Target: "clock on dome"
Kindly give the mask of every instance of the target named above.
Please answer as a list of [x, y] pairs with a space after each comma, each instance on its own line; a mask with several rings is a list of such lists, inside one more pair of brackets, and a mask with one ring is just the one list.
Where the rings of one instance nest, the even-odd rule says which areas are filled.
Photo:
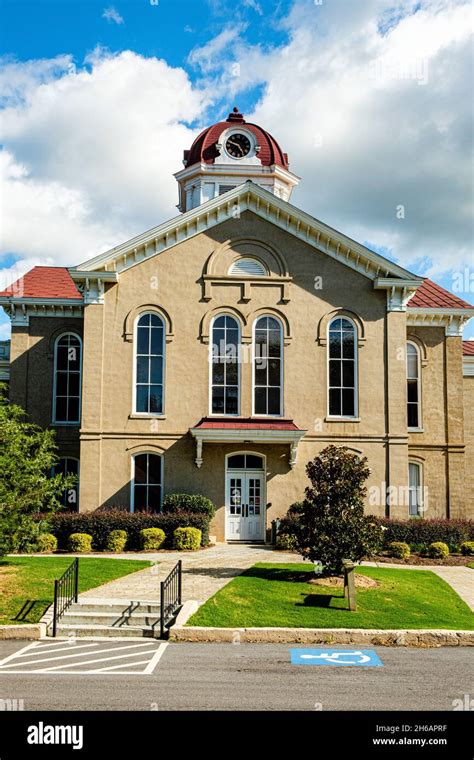
[[293, 188], [299, 183], [299, 178], [289, 170], [288, 157], [273, 136], [259, 125], [246, 121], [242, 113], [235, 107], [226, 119], [205, 128], [195, 139], [190, 149], [184, 151], [183, 169], [174, 175], [179, 185], [179, 199], [178, 208], [181, 212], [185, 212], [226, 194], [246, 182], [251, 181], [285, 201], [289, 201]]
[[245, 134], [239, 133], [232, 133], [227, 139], [225, 143], [225, 148], [228, 154], [234, 158], [242, 158], [249, 154], [251, 147], [250, 139]]

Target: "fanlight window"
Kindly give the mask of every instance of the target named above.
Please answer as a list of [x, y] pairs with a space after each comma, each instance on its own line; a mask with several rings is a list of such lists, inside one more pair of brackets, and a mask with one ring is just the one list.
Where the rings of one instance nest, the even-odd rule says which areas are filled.
[[263, 263], [257, 259], [248, 257], [238, 259], [230, 266], [229, 275], [259, 276], [264, 276], [268, 275], [268, 271]]
[[249, 454], [236, 454], [228, 457], [227, 469], [236, 469], [240, 470], [245, 469], [264, 469], [263, 462], [263, 458], [257, 455]]

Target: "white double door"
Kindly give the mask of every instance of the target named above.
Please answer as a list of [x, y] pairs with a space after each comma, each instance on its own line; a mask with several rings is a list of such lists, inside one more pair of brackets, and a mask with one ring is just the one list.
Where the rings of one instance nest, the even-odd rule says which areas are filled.
[[226, 481], [226, 540], [257, 541], [264, 540], [265, 534], [264, 483], [264, 473], [237, 470], [227, 472]]

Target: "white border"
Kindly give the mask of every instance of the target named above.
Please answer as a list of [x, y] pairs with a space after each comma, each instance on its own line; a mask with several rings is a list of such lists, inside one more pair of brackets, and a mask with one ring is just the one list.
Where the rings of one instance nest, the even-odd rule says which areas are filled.
[[417, 359], [417, 394], [418, 416], [418, 425], [415, 427], [408, 427], [408, 351], [406, 351], [406, 370], [407, 392], [407, 430], [410, 432], [423, 432], [422, 387], [422, 377], [421, 372], [422, 368], [421, 363], [420, 349], [416, 342], [409, 339], [406, 346], [410, 345], [415, 348]]
[[[281, 319], [277, 316], [271, 313], [264, 313], [259, 315], [254, 321], [252, 325], [252, 349], [251, 353], [252, 367], [252, 417], [256, 417], [280, 419], [284, 417], [284, 381], [285, 359], [284, 329]], [[259, 320], [266, 317], [270, 317], [274, 319], [278, 322], [280, 329], [280, 344], [281, 348], [280, 365], [280, 415], [256, 413], [255, 408], [255, 334], [256, 326]]]
[[[359, 412], [359, 364], [358, 359], [359, 345], [359, 335], [357, 326], [353, 319], [344, 315], [335, 315], [329, 322], [327, 327], [326, 342], [327, 347], [326, 368], [326, 378], [327, 384], [326, 388], [327, 410], [327, 415], [326, 419], [329, 421], [360, 421]], [[329, 372], [330, 360], [330, 344], [329, 335], [331, 324], [338, 319], [344, 319], [348, 321], [352, 324], [354, 332], [354, 415], [350, 416], [344, 415], [331, 415], [330, 410], [329, 390], [330, 388]], [[342, 368], [341, 370], [341, 381], [342, 379]]]
[[[240, 416], [241, 412], [241, 362], [242, 354], [241, 350], [242, 340], [242, 326], [239, 319], [232, 313], [225, 310], [214, 315], [211, 321], [209, 332], [209, 350], [208, 354], [209, 374], [209, 411], [208, 416], [215, 417], [235, 418]], [[213, 412], [212, 409], [212, 357], [213, 337], [214, 321], [221, 316], [231, 317], [236, 322], [238, 330], [238, 342], [237, 346], [238, 354], [238, 411], [234, 414]]]
[[[137, 315], [134, 322], [133, 331], [133, 357], [132, 380], [132, 414], [135, 418], [148, 419], [153, 419], [165, 417], [166, 385], [166, 324], [160, 312], [155, 310], [147, 309]], [[143, 412], [136, 411], [136, 387], [137, 365], [137, 335], [138, 323], [141, 318], [149, 314], [157, 316], [161, 320], [163, 331], [163, 353], [162, 357], [163, 361], [162, 388], [162, 411], [157, 413]]]
[[[161, 470], [160, 474], [161, 480], [160, 505], [159, 513], [162, 513], [164, 492], [164, 455], [155, 451], [150, 451], [146, 449], [145, 450], [139, 451], [131, 455], [131, 465], [130, 488], [130, 513], [135, 513], [134, 502], [135, 472], [135, 457], [142, 455], [152, 455], [160, 458], [161, 466]], [[157, 514], [155, 513], [149, 512], [144, 514]]]

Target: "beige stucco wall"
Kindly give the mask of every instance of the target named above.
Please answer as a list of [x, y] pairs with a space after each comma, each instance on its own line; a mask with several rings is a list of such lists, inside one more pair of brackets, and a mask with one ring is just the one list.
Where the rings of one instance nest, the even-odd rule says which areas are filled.
[[[225, 454], [250, 449], [267, 456], [267, 521], [284, 514], [291, 503], [302, 498], [307, 481], [304, 465], [329, 443], [344, 444], [368, 457], [371, 473], [368, 485], [372, 496], [367, 511], [382, 515], [386, 513], [384, 485], [406, 490], [409, 456], [423, 463], [425, 483], [429, 486], [429, 516], [464, 515], [464, 424], [460, 338], [446, 338], [442, 328], [406, 328], [406, 312], [387, 312], [385, 291], [374, 291], [372, 281], [248, 211], [239, 219], [227, 221], [121, 273], [117, 284], [107, 285], [104, 303], [87, 305], [84, 316], [83, 402], [80, 453], [81, 463], [80, 510], [91, 510], [103, 505], [130, 505], [131, 456], [141, 451], [164, 453], [164, 493], [180, 490], [202, 492], [214, 500], [218, 508], [213, 531], [224, 539], [224, 510]], [[202, 469], [195, 467], [195, 444], [188, 431], [209, 413], [209, 326], [212, 315], [221, 309], [228, 309], [241, 318], [243, 347], [250, 347], [252, 321], [263, 312], [278, 314], [285, 324], [284, 415], [308, 432], [299, 446], [296, 467], [291, 471], [288, 462], [289, 447], [272, 445], [204, 444]], [[16, 328], [12, 342], [12, 384], [14, 401], [24, 402], [33, 419], [46, 426], [51, 420], [52, 361], [51, 342], [61, 328], [81, 329], [81, 320], [31, 319], [30, 328]], [[153, 306], [161, 310], [167, 324], [165, 410], [161, 418], [135, 418], [132, 412], [133, 360], [133, 324], [140, 311]], [[355, 315], [359, 333], [359, 421], [348, 422], [327, 420], [327, 348], [324, 341], [327, 318], [337, 308]], [[240, 284], [230, 284], [222, 280], [235, 253], [227, 241], [236, 240], [242, 254], [242, 239], [262, 240], [277, 252], [277, 259], [267, 258], [274, 285], [251, 285], [244, 293]], [[407, 333], [418, 341], [423, 353], [423, 432], [408, 434], [406, 424], [406, 372], [404, 354]], [[241, 416], [251, 416], [251, 362], [243, 361], [241, 377]], [[389, 512], [393, 517], [408, 517], [407, 504], [392, 502]], [[77, 428], [60, 432], [60, 442], [69, 445], [63, 434], [77, 441]], [[292, 279], [289, 287], [281, 272], [282, 261]], [[203, 275], [212, 271], [216, 279], [203, 284]], [[321, 278], [322, 288], [314, 289], [315, 278]]]
[[464, 412], [464, 438], [466, 447], [464, 477], [465, 511], [467, 517], [474, 517], [474, 416], [473, 412], [474, 406], [474, 376], [465, 376], [463, 380]]

